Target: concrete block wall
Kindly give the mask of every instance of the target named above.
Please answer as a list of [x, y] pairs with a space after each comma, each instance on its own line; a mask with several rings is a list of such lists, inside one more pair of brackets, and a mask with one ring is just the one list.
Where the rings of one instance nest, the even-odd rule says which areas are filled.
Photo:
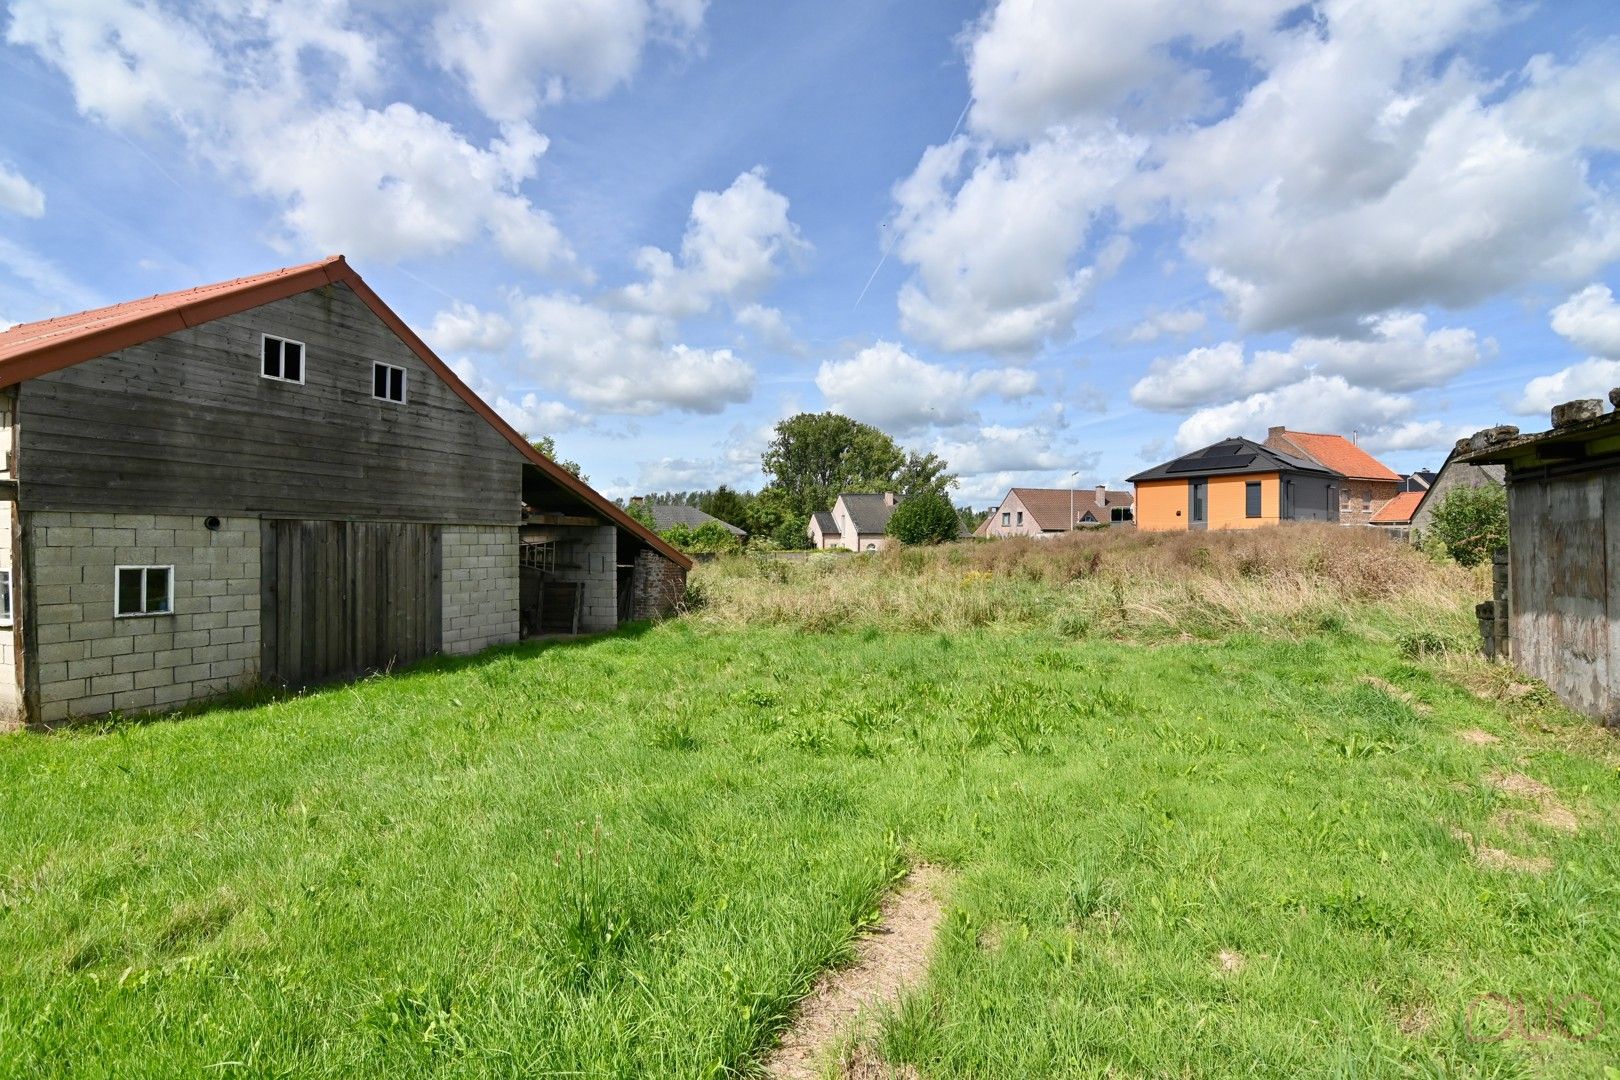
[[[38, 512], [27, 515], [25, 540], [32, 552], [32, 642], [38, 691], [38, 720], [48, 722], [115, 711], [144, 711], [171, 707], [248, 686], [257, 679], [260, 653], [260, 522], [255, 518], [225, 518], [218, 530], [206, 529], [203, 516], [76, 512]], [[172, 564], [174, 568], [174, 610], [172, 614], [114, 618], [115, 566]]]
[[559, 566], [552, 576], [557, 581], [579, 581], [585, 584], [580, 622], [580, 632], [612, 631], [618, 624], [617, 591], [617, 529], [613, 526], [569, 527], [558, 531], [566, 537], [569, 567]]
[[442, 649], [449, 654], [469, 654], [496, 644], [515, 642], [519, 639], [519, 533], [516, 527], [482, 526], [444, 526], [442, 530]]

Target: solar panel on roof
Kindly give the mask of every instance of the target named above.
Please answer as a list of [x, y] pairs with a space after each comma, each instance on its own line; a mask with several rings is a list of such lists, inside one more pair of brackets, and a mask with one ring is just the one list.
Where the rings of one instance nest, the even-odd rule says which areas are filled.
[[1239, 454], [1225, 456], [1178, 460], [1167, 467], [1168, 473], [1241, 468], [1249, 466], [1256, 460], [1257, 454]]

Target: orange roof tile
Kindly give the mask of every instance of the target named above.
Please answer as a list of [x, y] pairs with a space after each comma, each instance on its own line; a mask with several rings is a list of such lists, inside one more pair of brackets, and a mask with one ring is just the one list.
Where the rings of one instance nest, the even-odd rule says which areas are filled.
[[571, 473], [534, 449], [528, 440], [471, 390], [338, 254], [319, 261], [12, 327], [0, 333], [0, 389], [215, 319], [222, 318], [328, 284], [344, 284], [459, 396], [531, 463], [565, 489], [585, 500], [609, 519], [679, 565], [690, 569], [692, 560]]
[[319, 261], [219, 283], [167, 293], [31, 323], [19, 324], [0, 333], [0, 388], [116, 350], [344, 278], [353, 273], [340, 255]]
[[1410, 522], [1425, 493], [1416, 491], [1409, 491], [1398, 494], [1377, 511], [1369, 520], [1371, 524], [1405, 524]]
[[1342, 436], [1285, 430], [1281, 435], [1320, 464], [1352, 479], [1400, 481], [1401, 477], [1358, 446]]

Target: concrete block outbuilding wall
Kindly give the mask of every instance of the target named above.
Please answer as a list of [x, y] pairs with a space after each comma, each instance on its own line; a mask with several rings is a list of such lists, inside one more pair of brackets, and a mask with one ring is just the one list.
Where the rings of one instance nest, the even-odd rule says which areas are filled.
[[580, 621], [580, 632], [612, 631], [618, 624], [617, 595], [617, 530], [613, 525], [588, 527], [566, 527], [563, 531], [568, 539], [568, 567], [559, 566], [552, 576], [556, 581], [580, 581], [585, 583]]
[[[16, 666], [16, 634], [14, 626], [0, 626], [0, 731], [12, 730], [21, 724], [22, 712]], [[20, 579], [16, 572], [12, 555], [12, 516], [15, 512], [15, 502], [0, 503], [0, 568], [12, 571], [13, 594], [12, 598], [14, 614], [21, 611], [17, 589]]]
[[[121, 710], [139, 711], [167, 707], [245, 687], [257, 679], [260, 653], [260, 522], [254, 518], [226, 518], [218, 530], [206, 529], [203, 516], [76, 512], [36, 512], [27, 516], [25, 541], [32, 549], [33, 642], [38, 686], [38, 720], [48, 722]], [[174, 609], [172, 614], [114, 618], [115, 568], [120, 565], [173, 565]]]
[[442, 649], [449, 654], [471, 654], [493, 645], [514, 642], [519, 639], [519, 533], [516, 527], [478, 526], [445, 526], [442, 530]]

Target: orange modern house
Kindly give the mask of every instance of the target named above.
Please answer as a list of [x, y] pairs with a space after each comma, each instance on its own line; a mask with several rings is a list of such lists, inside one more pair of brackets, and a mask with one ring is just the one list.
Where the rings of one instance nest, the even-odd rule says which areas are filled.
[[1337, 521], [1339, 475], [1311, 461], [1288, 455], [1246, 439], [1233, 437], [1154, 467], [1130, 478], [1136, 487], [1137, 528], [1152, 531], [1177, 531], [1263, 527], [1287, 521]]

